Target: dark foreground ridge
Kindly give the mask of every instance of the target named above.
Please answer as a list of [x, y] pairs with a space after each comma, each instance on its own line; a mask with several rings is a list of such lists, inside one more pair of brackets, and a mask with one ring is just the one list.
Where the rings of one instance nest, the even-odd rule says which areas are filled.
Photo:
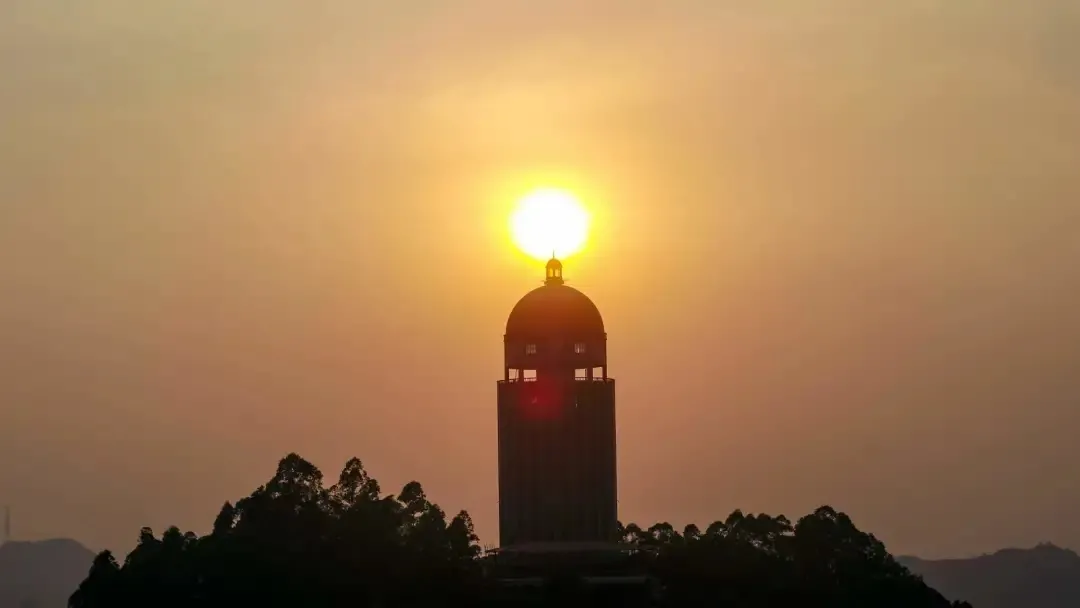
[[794, 607], [948, 608], [968, 605], [950, 602], [897, 562], [873, 536], [858, 530], [847, 516], [825, 506], [791, 524], [786, 518], [736, 513], [701, 530], [692, 525], [679, 532], [665, 522], [643, 529], [633, 524], [619, 527], [623, 542], [645, 557], [654, 592], [609, 598], [584, 584], [569, 570], [547, 579], [534, 594], [509, 599], [496, 589], [468, 514], [464, 511], [451, 518], [426, 497], [419, 483], [411, 481], [397, 496], [385, 496], [357, 459], [348, 461], [335, 485], [325, 488], [320, 470], [293, 453], [282, 460], [273, 479], [239, 502], [222, 506], [209, 535], [201, 537], [171, 527], [159, 538], [144, 527], [137, 546], [120, 565], [108, 550], [96, 556], [89, 574], [69, 600], [72, 608], [145, 606], [166, 607], [206, 606], [361, 607], [539, 605], [564, 606], [615, 605]]

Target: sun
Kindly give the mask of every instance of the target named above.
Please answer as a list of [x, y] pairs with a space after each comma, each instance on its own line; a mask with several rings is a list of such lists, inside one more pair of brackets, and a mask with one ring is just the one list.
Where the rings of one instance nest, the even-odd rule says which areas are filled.
[[545, 260], [552, 256], [564, 258], [579, 252], [587, 241], [590, 223], [590, 215], [576, 197], [568, 191], [552, 188], [540, 188], [532, 191], [521, 198], [510, 220], [511, 235], [514, 242], [524, 253], [540, 260]]

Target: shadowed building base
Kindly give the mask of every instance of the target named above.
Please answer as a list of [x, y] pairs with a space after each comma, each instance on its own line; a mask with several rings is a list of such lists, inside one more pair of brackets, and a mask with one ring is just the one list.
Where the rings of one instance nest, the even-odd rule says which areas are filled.
[[658, 583], [647, 574], [652, 555], [635, 547], [616, 543], [567, 543], [533, 543], [494, 550], [485, 558], [485, 574], [492, 591], [491, 599], [498, 604], [515, 605], [604, 606], [655, 606], [661, 599]]

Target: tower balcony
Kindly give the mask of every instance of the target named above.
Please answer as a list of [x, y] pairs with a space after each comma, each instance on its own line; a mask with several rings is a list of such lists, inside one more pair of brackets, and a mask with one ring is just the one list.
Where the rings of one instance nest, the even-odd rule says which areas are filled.
[[[589, 383], [599, 383], [614, 384], [614, 378], [593, 377], [581, 376], [575, 376], [573, 379], [574, 382]], [[537, 382], [538, 378], [534, 376], [529, 377], [520, 377], [501, 380], [496, 381], [499, 385], [503, 385], [523, 383], [530, 383]]]

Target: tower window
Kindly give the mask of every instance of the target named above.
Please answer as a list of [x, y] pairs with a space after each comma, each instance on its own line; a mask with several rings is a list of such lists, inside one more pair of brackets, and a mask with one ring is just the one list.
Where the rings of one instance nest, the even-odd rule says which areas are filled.
[[527, 344], [525, 347], [525, 353], [528, 355], [535, 355], [537, 352], [537, 344]]
[[574, 352], [577, 354], [582, 354], [586, 352], [586, 344], [579, 342], [574, 345]]

